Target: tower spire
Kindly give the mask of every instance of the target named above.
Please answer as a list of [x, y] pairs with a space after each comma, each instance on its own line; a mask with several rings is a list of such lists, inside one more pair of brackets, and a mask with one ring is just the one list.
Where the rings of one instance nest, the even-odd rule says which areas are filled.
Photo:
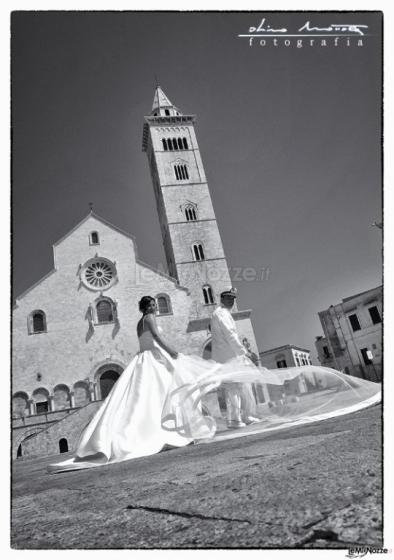
[[156, 84], [151, 114], [155, 116], [175, 116], [183, 114], [179, 110], [169, 99], [160, 86], [157, 82], [157, 78], [155, 74]]

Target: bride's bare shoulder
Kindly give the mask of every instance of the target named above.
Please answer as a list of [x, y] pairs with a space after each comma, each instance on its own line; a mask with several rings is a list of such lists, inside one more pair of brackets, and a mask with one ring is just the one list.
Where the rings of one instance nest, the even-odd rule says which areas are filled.
[[146, 315], [145, 316], [145, 320], [144, 322], [149, 325], [154, 324], [155, 324], [155, 318], [153, 314], [148, 314]]

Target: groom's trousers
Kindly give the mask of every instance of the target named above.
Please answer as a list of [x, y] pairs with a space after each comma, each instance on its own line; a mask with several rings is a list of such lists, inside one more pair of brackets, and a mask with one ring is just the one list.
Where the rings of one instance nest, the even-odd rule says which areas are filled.
[[255, 416], [256, 401], [250, 383], [224, 383], [223, 388], [225, 393], [225, 397], [227, 413], [227, 423], [234, 422], [240, 422], [245, 420], [250, 416]]

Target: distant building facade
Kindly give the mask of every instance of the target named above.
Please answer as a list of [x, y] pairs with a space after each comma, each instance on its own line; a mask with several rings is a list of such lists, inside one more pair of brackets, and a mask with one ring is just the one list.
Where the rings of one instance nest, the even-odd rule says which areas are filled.
[[332, 305], [327, 309], [318, 313], [324, 334], [316, 338], [315, 344], [320, 364], [327, 367], [332, 367], [351, 375], [373, 381], [381, 381], [382, 377], [382, 302], [383, 294], [382, 285], [366, 291], [343, 299], [341, 303]]
[[[260, 365], [269, 369], [278, 369], [306, 365], [312, 365], [312, 363], [309, 350], [294, 345], [289, 344], [259, 352]], [[286, 394], [297, 395], [302, 395], [310, 390], [314, 390], [314, 385], [308, 382], [302, 374], [297, 380], [290, 380], [285, 383], [284, 390], [273, 385], [261, 386], [256, 386], [257, 393], [257, 397], [260, 402], [270, 402], [274, 407], [276, 403], [282, 404], [288, 398]]]
[[293, 345], [288, 344], [261, 352], [259, 354], [261, 365], [270, 369], [291, 367], [305, 365], [312, 365], [312, 363], [309, 350]]

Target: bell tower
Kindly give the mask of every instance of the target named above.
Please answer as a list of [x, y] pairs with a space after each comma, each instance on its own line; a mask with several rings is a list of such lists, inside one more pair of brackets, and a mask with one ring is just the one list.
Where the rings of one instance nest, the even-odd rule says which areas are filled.
[[150, 115], [144, 117], [143, 137], [142, 148], [147, 154], [156, 200], [168, 269], [171, 276], [177, 279], [180, 284], [190, 290], [193, 302], [192, 314], [194, 318], [201, 318], [210, 316], [215, 305], [219, 303], [221, 292], [231, 286], [231, 281], [227, 263], [212, 203], [195, 131], [196, 115], [185, 115], [170, 101], [161, 88], [157, 85]]

